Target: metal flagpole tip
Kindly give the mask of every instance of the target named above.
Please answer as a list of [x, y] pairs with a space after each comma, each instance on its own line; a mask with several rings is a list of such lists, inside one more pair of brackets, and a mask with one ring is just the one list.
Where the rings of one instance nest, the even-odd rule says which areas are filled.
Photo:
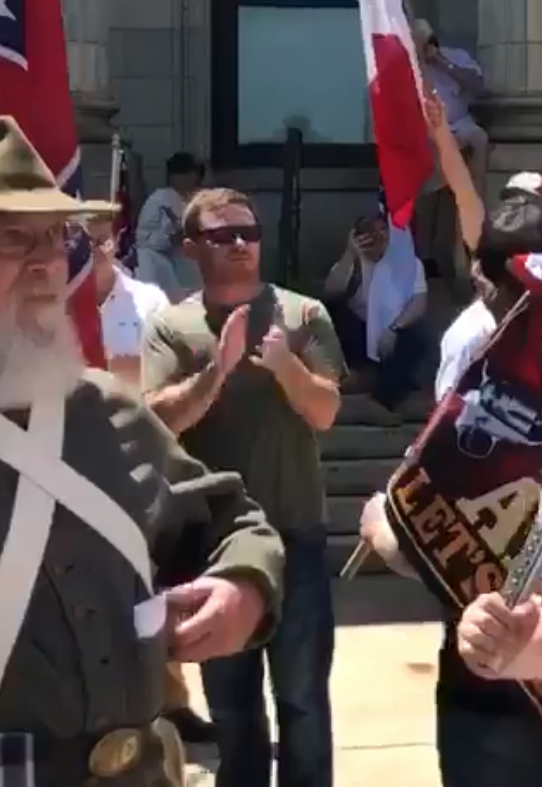
[[372, 549], [369, 543], [362, 538], [354, 550], [339, 574], [339, 578], [349, 581], [354, 579], [362, 565], [372, 550]]

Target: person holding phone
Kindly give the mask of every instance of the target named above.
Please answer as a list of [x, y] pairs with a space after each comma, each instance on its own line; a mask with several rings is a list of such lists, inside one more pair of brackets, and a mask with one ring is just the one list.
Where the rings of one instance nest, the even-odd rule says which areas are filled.
[[370, 389], [372, 395], [366, 402], [371, 419], [382, 425], [395, 425], [402, 421], [396, 409], [416, 384], [415, 375], [429, 348], [427, 329], [423, 320], [427, 303], [427, 286], [423, 266], [416, 256], [410, 231], [398, 229], [390, 224], [385, 204], [381, 202], [376, 210], [358, 217], [350, 234], [344, 254], [332, 268], [325, 282], [325, 291], [328, 309], [333, 320], [350, 370], [349, 387]]

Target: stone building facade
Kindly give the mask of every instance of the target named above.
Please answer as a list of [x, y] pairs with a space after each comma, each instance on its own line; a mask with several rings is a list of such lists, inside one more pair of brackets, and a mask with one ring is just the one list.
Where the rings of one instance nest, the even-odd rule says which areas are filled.
[[[308, 12], [315, 8], [355, 10], [356, 0], [102, 0], [63, 0], [68, 44], [71, 80], [84, 154], [87, 189], [96, 193], [107, 190], [111, 133], [117, 128], [141, 158], [146, 189], [162, 184], [164, 158], [175, 149], [189, 149], [210, 161], [215, 181], [230, 183], [255, 193], [264, 221], [269, 227], [268, 252], [275, 250], [281, 184], [280, 145], [243, 145], [231, 135], [241, 133], [238, 122], [231, 124], [227, 112], [239, 114], [240, 65], [247, 48], [240, 39], [238, 8], [253, 7], [252, 19], [265, 8], [295, 8], [298, 16], [307, 10], [306, 34], [312, 36]], [[479, 57], [492, 95], [478, 108], [492, 140], [489, 199], [508, 173], [521, 169], [542, 169], [542, 1], [536, 0], [413, 0], [414, 12], [429, 19], [444, 43], [465, 47]], [[340, 241], [366, 190], [374, 186], [374, 162], [357, 146], [339, 142], [322, 146], [331, 154], [325, 162], [308, 151], [303, 177], [302, 256], [314, 270], [324, 269], [339, 249]], [[269, 58], [260, 108], [254, 104], [254, 113], [264, 115], [274, 90], [268, 74], [279, 73], [286, 56], [286, 40], [270, 22], [262, 35], [262, 52], [269, 43], [264, 34], [276, 35]], [[321, 105], [333, 107], [329, 113], [342, 111], [335, 95], [325, 94], [325, 80], [320, 76]], [[361, 101], [358, 84], [344, 86], [352, 97], [352, 106]], [[344, 56], [339, 39], [335, 45], [337, 64]]]

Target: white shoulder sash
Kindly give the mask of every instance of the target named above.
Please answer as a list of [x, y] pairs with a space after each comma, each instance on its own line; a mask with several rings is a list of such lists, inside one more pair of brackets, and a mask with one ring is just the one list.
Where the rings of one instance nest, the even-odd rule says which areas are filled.
[[146, 540], [140, 528], [120, 506], [100, 489], [78, 473], [61, 459], [65, 424], [64, 401], [37, 401], [31, 412], [29, 431], [25, 431], [0, 414], [0, 460], [19, 472], [20, 476], [12, 519], [0, 560], [0, 673], [1, 680], [24, 618], [42, 562], [52, 525], [56, 503], [62, 504], [120, 552], [140, 577], [151, 596], [153, 591], [150, 559]]

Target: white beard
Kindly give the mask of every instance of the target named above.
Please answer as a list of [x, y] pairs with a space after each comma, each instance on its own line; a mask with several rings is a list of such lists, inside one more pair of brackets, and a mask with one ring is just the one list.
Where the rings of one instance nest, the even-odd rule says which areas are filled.
[[30, 407], [38, 396], [66, 397], [74, 390], [84, 370], [84, 362], [71, 321], [66, 313], [64, 303], [45, 310], [30, 324], [21, 325], [13, 308], [0, 315], [0, 410]]

